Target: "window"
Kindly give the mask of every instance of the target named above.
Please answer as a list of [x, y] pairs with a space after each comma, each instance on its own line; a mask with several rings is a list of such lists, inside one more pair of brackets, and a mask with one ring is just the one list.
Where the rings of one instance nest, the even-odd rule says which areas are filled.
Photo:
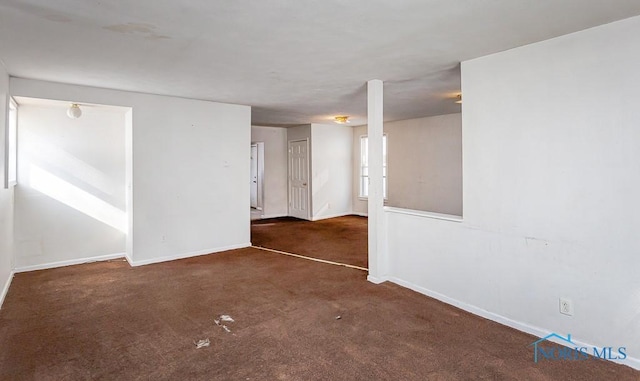
[[5, 184], [5, 188], [8, 188], [17, 184], [17, 105], [13, 98], [10, 98], [9, 111], [9, 123], [7, 127], [6, 138], [6, 166], [5, 170], [6, 175]]
[[[367, 198], [369, 193], [369, 187], [368, 144], [368, 136], [361, 136], [360, 145], [360, 189], [359, 196], [362, 198]], [[387, 136], [383, 134], [383, 195], [384, 199], [387, 199]]]

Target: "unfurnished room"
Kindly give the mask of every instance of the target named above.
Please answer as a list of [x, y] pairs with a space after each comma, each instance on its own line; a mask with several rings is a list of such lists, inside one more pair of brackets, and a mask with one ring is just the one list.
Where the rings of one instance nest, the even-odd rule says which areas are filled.
[[640, 2], [635, 0], [341, 1], [88, 1], [0, 0], [0, 380], [640, 380], [640, 153]]

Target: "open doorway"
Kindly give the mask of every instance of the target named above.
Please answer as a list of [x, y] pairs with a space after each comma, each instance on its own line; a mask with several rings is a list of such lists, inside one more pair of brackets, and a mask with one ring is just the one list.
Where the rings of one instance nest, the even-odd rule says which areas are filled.
[[279, 210], [279, 214], [252, 221], [251, 228], [251, 241], [253, 245], [264, 249], [322, 262], [366, 269], [368, 265], [367, 245], [368, 235], [367, 217], [353, 215], [351, 199], [352, 193], [353, 132], [351, 126], [317, 125], [302, 125], [285, 128], [252, 126], [252, 141], [266, 141], [265, 154], [265, 210]]
[[251, 144], [250, 159], [250, 205], [252, 218], [260, 218], [264, 207], [263, 203], [264, 193], [263, 189], [264, 187], [264, 142], [256, 142]]

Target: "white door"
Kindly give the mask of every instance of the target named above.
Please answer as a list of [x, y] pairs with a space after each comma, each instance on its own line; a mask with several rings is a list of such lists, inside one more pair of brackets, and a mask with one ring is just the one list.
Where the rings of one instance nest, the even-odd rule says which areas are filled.
[[258, 151], [257, 144], [252, 144], [251, 147], [250, 173], [250, 204], [251, 208], [258, 208]]
[[299, 141], [290, 141], [288, 146], [289, 164], [289, 216], [305, 219], [310, 219], [309, 212], [309, 163], [308, 140], [301, 140]]

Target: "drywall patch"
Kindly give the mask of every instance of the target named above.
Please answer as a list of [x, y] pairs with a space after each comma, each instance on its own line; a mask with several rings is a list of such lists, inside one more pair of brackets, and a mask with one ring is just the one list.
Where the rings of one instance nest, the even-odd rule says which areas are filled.
[[124, 24], [120, 24], [110, 25], [102, 28], [114, 32], [125, 34], [134, 34], [143, 35], [145, 39], [153, 40], [166, 39], [171, 39], [171, 37], [164, 35], [159, 34], [154, 30], [157, 28], [155, 25], [143, 23], [128, 23]]
[[533, 245], [544, 246], [548, 246], [549, 244], [549, 242], [539, 238], [533, 237], [525, 237], [525, 245], [528, 246]]

